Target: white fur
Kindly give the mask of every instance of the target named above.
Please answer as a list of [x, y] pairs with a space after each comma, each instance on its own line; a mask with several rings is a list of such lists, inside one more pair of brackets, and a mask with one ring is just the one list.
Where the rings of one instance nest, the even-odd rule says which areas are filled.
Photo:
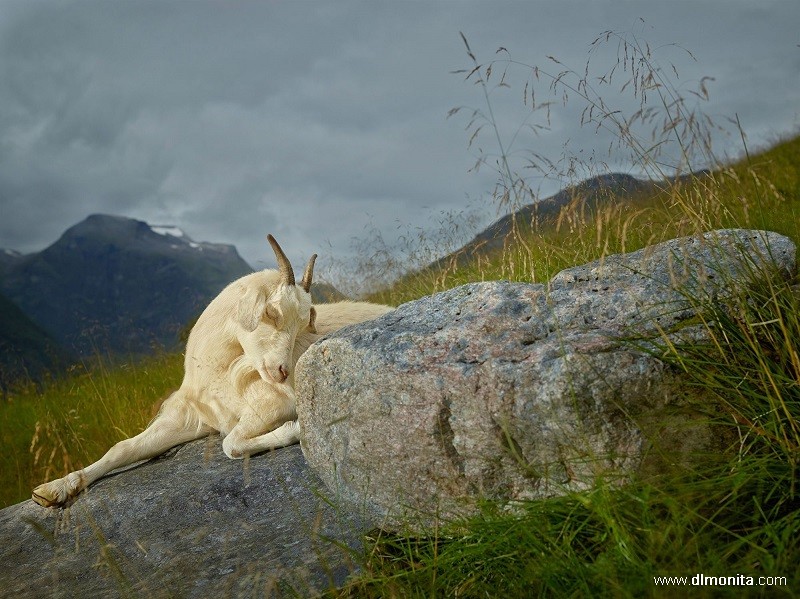
[[166, 400], [155, 418], [142, 433], [114, 445], [101, 459], [84, 469], [39, 486], [33, 492], [33, 499], [45, 507], [61, 505], [110, 471], [160, 454], [174, 446], [218, 431], [224, 436], [223, 449], [229, 458], [238, 458], [299, 442], [299, 428], [296, 420], [294, 386], [294, 367], [301, 354], [319, 337], [347, 325], [375, 318], [391, 310], [388, 306], [359, 302], [344, 302], [312, 306], [310, 294], [301, 286], [286, 284], [278, 271], [267, 270], [248, 275], [230, 284], [206, 308], [191, 331], [186, 347], [185, 374], [181, 387]]

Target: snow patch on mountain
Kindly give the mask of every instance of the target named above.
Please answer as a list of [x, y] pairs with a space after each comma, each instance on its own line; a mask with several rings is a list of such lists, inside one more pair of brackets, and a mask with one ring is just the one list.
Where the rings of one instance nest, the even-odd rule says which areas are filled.
[[151, 230], [161, 235], [167, 236], [171, 236], [179, 238], [185, 238], [187, 237], [184, 231], [176, 226], [168, 225], [150, 225]]
[[[172, 225], [150, 225], [151, 230], [159, 235], [175, 237], [182, 240], [192, 248], [202, 251], [203, 247], [199, 243], [195, 242], [181, 229]], [[177, 246], [173, 246], [172, 247], [177, 248]]]

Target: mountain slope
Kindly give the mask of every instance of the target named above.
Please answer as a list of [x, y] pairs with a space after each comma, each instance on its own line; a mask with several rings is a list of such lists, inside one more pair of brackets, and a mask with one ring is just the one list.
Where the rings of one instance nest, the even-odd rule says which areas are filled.
[[442, 266], [451, 263], [455, 259], [462, 264], [474, 259], [477, 254], [485, 254], [502, 248], [507, 235], [511, 232], [515, 221], [519, 227], [527, 227], [534, 223], [541, 225], [554, 224], [564, 208], [579, 203], [588, 208], [593, 208], [606, 201], [623, 199], [642, 192], [655, 191], [656, 187], [655, 183], [638, 179], [630, 175], [618, 173], [611, 173], [594, 177], [573, 186], [568, 187], [545, 199], [524, 206], [513, 212], [502, 217], [477, 234], [472, 240], [460, 249], [434, 263], [432, 267]]
[[31, 318], [63, 345], [84, 355], [108, 351], [114, 352], [145, 353], [156, 347], [174, 347], [180, 329], [206, 305], [229, 282], [252, 271], [233, 246], [195, 242], [174, 228], [152, 227], [145, 222], [116, 216], [93, 215], [66, 231], [58, 241], [41, 252], [26, 256], [12, 263], [2, 281], [2, 291]]
[[0, 279], [16, 264], [20, 262], [23, 258], [22, 254], [13, 250], [5, 249], [0, 249]]
[[561, 269], [616, 253], [633, 251], [665, 240], [722, 228], [747, 228], [773, 231], [797, 240], [800, 236], [800, 137], [795, 133], [766, 148], [748, 152], [738, 160], [678, 177], [644, 181], [625, 175], [611, 174], [593, 178], [535, 203], [523, 206], [513, 215], [504, 216], [479, 233], [459, 249], [419, 269], [411, 269], [390, 285], [370, 295], [371, 300], [395, 305], [469, 282], [503, 279], [531, 282], [544, 282]]
[[20, 379], [39, 380], [46, 373], [57, 374], [71, 361], [71, 357], [44, 331], [32, 321], [12, 302], [4, 296], [0, 294], [0, 389], [4, 395], [9, 385]]

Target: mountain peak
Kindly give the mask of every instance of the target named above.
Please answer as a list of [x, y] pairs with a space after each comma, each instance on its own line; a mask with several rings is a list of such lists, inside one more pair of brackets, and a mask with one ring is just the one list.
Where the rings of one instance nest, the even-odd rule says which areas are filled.
[[103, 214], [93, 214], [70, 228], [53, 244], [44, 250], [13, 262], [0, 271], [0, 289], [34, 321], [68, 349], [87, 355], [100, 348], [118, 352], [148, 352], [153, 344], [169, 347], [178, 339], [176, 333], [231, 281], [252, 271], [232, 245], [195, 242], [176, 226], [152, 225], [140, 220]]
[[241, 260], [234, 246], [227, 244], [196, 242], [181, 229], [174, 225], [151, 225], [144, 221], [126, 217], [102, 214], [92, 214], [82, 221], [69, 228], [52, 247], [98, 245], [124, 247], [139, 251], [171, 254], [175, 252], [209, 252], [216, 255], [231, 256]]
[[81, 239], [102, 239], [128, 241], [150, 230], [146, 222], [125, 217], [102, 214], [93, 214], [78, 223], [67, 229], [62, 236], [59, 242]]

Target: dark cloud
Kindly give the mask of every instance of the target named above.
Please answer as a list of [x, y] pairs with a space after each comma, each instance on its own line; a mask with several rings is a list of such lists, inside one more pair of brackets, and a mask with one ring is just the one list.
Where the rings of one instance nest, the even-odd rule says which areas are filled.
[[[659, 67], [679, 74], [678, 89], [687, 94], [707, 75], [711, 101], [697, 104], [719, 121], [737, 113], [752, 144], [762, 144], [797, 129], [800, 61], [796, 30], [800, 5], [790, 0], [759, 3], [709, 0], [686, 2], [487, 2], [458, 2], [56, 2], [5, 2], [0, 12], [0, 246], [31, 252], [50, 244], [67, 227], [96, 211], [180, 226], [196, 239], [233, 243], [255, 267], [268, 255], [265, 234], [272, 231], [291, 255], [305, 258], [316, 250], [346, 258], [352, 238], [375, 226], [388, 240], [435, 221], [439, 213], [485, 202], [480, 220], [485, 224], [497, 215], [487, 197], [496, 179], [489, 168], [469, 174], [479, 147], [490, 155], [497, 147], [486, 130], [468, 151], [467, 109], [450, 119], [444, 117], [453, 106], [482, 107], [480, 88], [450, 72], [470, 65], [458, 32], [463, 30], [480, 60], [491, 60], [500, 45], [516, 60], [558, 71], [548, 54], [581, 72], [589, 58], [599, 74], [615, 62], [619, 47], [613, 44], [590, 56], [590, 42], [605, 29], [624, 31], [649, 44]], [[522, 103], [522, 90], [529, 71], [520, 67], [508, 71], [509, 88], [494, 89], [492, 98], [503, 137], [508, 142], [522, 123], [550, 125], [536, 136], [522, 128], [511, 149], [520, 166], [531, 148], [563, 166], [573, 157], [636, 172], [626, 154], [607, 154], [610, 134], [579, 125], [582, 105], [575, 99], [546, 119]], [[633, 112], [636, 100], [618, 95], [616, 85], [598, 90], [617, 107]], [[556, 190], [563, 178], [532, 179], [545, 195]], [[737, 154], [736, 137], [716, 137], [720, 151]], [[546, 81], [536, 93], [547, 96]]]

